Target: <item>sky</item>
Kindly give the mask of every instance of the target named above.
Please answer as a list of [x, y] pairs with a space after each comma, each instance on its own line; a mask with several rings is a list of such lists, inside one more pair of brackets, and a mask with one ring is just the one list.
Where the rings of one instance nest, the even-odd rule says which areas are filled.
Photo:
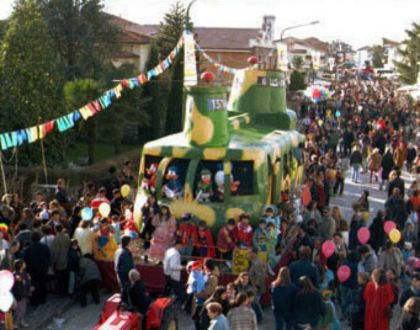
[[[405, 29], [409, 28], [412, 22], [420, 22], [420, 0], [252, 0], [197, 0], [191, 11], [192, 20], [196, 26], [221, 27], [261, 27], [263, 15], [276, 15], [276, 33], [278, 37], [281, 30], [286, 27], [316, 20], [321, 21], [318, 25], [297, 29], [284, 36], [307, 37], [314, 36], [326, 41], [339, 40], [350, 43], [356, 48], [381, 42], [382, 36], [399, 42], [405, 38]], [[175, 0], [103, 0], [106, 11], [140, 24], [158, 24]], [[0, 19], [7, 18], [11, 13], [14, 0], [0, 0]], [[188, 4], [190, 0], [180, 0], [180, 2]]]

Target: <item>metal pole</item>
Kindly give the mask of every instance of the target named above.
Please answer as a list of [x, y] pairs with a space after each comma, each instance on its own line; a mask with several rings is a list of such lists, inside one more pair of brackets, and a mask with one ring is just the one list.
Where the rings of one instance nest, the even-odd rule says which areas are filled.
[[2, 176], [3, 186], [4, 194], [7, 194], [8, 188], [7, 190], [7, 185], [5, 172], [3, 164], [3, 154], [0, 150], [0, 168]]
[[[44, 141], [44, 137], [43, 137], [39, 139], [40, 141], [42, 157], [43, 167], [44, 175], [45, 179], [45, 183], [48, 184], [48, 173], [46, 161], [45, 151], [44, 144], [43, 139]], [[41, 123], [41, 118], [39, 118], [39, 123]], [[40, 125], [39, 124], [38, 128], [41, 129]]]
[[319, 24], [319, 21], [314, 21], [312, 22], [306, 23], [293, 26], [287, 27], [282, 30], [280, 34], [280, 40], [282, 43], [284, 34], [287, 31], [298, 28], [307, 26]]

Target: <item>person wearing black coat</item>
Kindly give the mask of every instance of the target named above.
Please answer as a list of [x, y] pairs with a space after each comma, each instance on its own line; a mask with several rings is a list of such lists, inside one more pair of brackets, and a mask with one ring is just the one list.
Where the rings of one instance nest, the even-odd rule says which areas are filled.
[[406, 303], [403, 308], [399, 322], [398, 326], [398, 330], [414, 330], [420, 328], [420, 297], [411, 297]]
[[373, 219], [372, 223], [369, 228], [370, 234], [371, 234], [369, 242], [373, 250], [376, 252], [383, 246], [385, 239], [384, 224], [384, 215], [382, 210], [378, 210], [376, 217]]
[[291, 330], [293, 326], [293, 307], [296, 299], [297, 289], [295, 285], [291, 283], [290, 273], [287, 267], [282, 267], [279, 271], [277, 278], [272, 284], [272, 290], [271, 288], [272, 298], [272, 306], [275, 319], [276, 326], [276, 330], [283, 330], [284, 328], [287, 330]]
[[351, 316], [351, 326], [352, 330], [364, 330], [365, 308], [364, 291], [367, 284], [369, 280], [369, 273], [359, 273], [357, 278], [358, 282], [358, 285], [354, 292], [350, 308]]
[[300, 277], [304, 276], [308, 277], [315, 286], [317, 286], [319, 282], [319, 276], [317, 267], [310, 261], [311, 253], [311, 249], [307, 246], [301, 246], [299, 249], [299, 257], [300, 259], [293, 262], [289, 265], [290, 274], [293, 285], [299, 286]]
[[401, 196], [404, 200], [405, 190], [405, 184], [403, 179], [401, 179], [400, 174], [401, 176], [401, 172], [399, 169], [395, 172], [397, 173], [397, 177], [390, 182], [388, 188], [388, 197], [392, 197], [391, 196], [393, 193], [394, 188], [398, 188], [400, 190]]
[[136, 269], [132, 269], [129, 273], [130, 286], [129, 291], [129, 296], [131, 304], [136, 310], [138, 312], [143, 315], [143, 319], [144, 318], [151, 302], [151, 298], [149, 296], [142, 280], [140, 274]]
[[37, 305], [46, 303], [46, 285], [47, 279], [48, 269], [50, 265], [50, 253], [49, 248], [45, 245], [40, 243], [41, 235], [37, 232], [33, 232], [31, 237], [32, 243], [24, 251], [24, 260], [27, 266], [27, 271], [30, 275], [34, 289], [32, 296], [32, 305], [36, 306]]
[[407, 154], [406, 163], [407, 171], [410, 172], [411, 172], [413, 163], [417, 155], [417, 152], [413, 144], [410, 144], [407, 150]]
[[345, 259], [343, 264], [349, 267], [351, 271], [349, 278], [340, 285], [341, 305], [341, 309], [344, 317], [349, 321], [351, 320], [351, 311], [350, 309], [353, 298], [358, 286], [358, 263], [360, 260], [359, 254], [355, 251], [351, 251], [346, 259]]
[[385, 182], [388, 182], [389, 175], [392, 170], [394, 166], [394, 162], [392, 154], [390, 150], [391, 149], [388, 149], [382, 159], [381, 165], [382, 169], [381, 181], [380, 185], [380, 189], [381, 191]]
[[355, 214], [354, 214], [350, 224], [349, 240], [349, 244], [348, 246], [350, 250], [352, 250], [356, 248], [360, 245], [360, 243], [357, 237], [357, 233], [360, 228], [364, 227], [364, 222], [362, 218], [361, 214], [357, 213]]
[[114, 264], [115, 270], [120, 287], [122, 296], [122, 301], [126, 303], [128, 302], [128, 292], [129, 280], [128, 275], [130, 271], [134, 268], [134, 262], [133, 257], [131, 252], [128, 248], [131, 238], [128, 236], [123, 236], [121, 240], [121, 246], [116, 252], [114, 258]]
[[76, 280], [80, 271], [80, 269], [79, 265], [81, 256], [81, 252], [80, 248], [76, 239], [72, 239], [71, 241], [71, 245], [68, 252], [68, 269], [67, 267], [69, 274], [69, 295], [73, 295], [75, 290]]
[[316, 329], [320, 318], [326, 314], [326, 307], [323, 301], [320, 293], [314, 286], [311, 280], [306, 276], [300, 277], [299, 283], [301, 288], [298, 292], [295, 299], [294, 308], [294, 314], [295, 324], [298, 329], [303, 328], [308, 328], [308, 324], [311, 329]]
[[352, 131], [351, 127], [348, 127], [344, 133], [343, 132], [343, 137], [344, 155], [345, 157], [350, 153], [352, 144], [355, 139], [354, 137], [354, 133]]

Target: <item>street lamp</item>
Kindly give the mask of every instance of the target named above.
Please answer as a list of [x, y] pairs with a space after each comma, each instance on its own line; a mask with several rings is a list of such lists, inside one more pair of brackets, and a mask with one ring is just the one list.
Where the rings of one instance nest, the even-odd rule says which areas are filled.
[[307, 26], [316, 25], [320, 23], [320, 21], [318, 20], [311, 22], [287, 27], [282, 30], [281, 29], [280, 38], [280, 42], [284, 41], [283, 40], [284, 33], [287, 31], [298, 28]]

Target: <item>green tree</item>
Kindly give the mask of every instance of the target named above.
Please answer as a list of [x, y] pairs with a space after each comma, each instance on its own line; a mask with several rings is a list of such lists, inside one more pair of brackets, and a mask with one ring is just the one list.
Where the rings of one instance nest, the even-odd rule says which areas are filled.
[[291, 75], [290, 79], [289, 90], [292, 91], [304, 90], [306, 88], [305, 79], [305, 74], [296, 70], [294, 70]]
[[[126, 89], [124, 90], [120, 99], [114, 100], [110, 108], [105, 110], [103, 114], [98, 115], [98, 134], [101, 140], [112, 144], [114, 148], [114, 154], [117, 155], [121, 152], [121, 148], [123, 139], [129, 140], [130, 144], [140, 143], [144, 143], [147, 135], [145, 134], [150, 127], [150, 118], [146, 107], [151, 98], [143, 97], [143, 93], [141, 88], [131, 89]], [[133, 130], [138, 137], [137, 141], [130, 137], [134, 135]]]
[[[57, 58], [53, 46], [53, 42], [49, 36], [46, 22], [34, 0], [18, 0], [15, 4], [14, 10], [8, 22], [6, 32], [0, 50], [0, 83], [2, 87], [0, 93], [0, 130], [4, 132], [34, 126], [41, 121], [42, 122], [55, 118], [64, 113], [62, 103], [62, 83], [59, 77]], [[46, 139], [45, 144], [48, 162], [56, 163], [64, 157], [63, 138], [58, 136], [53, 139]], [[35, 143], [30, 145], [25, 144], [24, 153], [20, 152], [20, 162], [27, 164], [40, 162], [39, 144]]]
[[399, 53], [402, 57], [401, 61], [395, 63], [397, 71], [400, 73], [400, 80], [407, 84], [412, 84], [416, 83], [419, 72], [420, 54], [420, 24], [414, 22], [411, 30], [406, 30], [407, 38], [403, 41], [402, 45], [399, 49]]
[[[103, 85], [91, 79], [79, 79], [81, 80], [76, 80], [66, 83], [64, 89], [65, 107], [68, 112], [79, 108], [98, 97], [103, 89]], [[88, 144], [88, 160], [89, 164], [95, 164], [96, 139], [96, 135], [98, 115], [96, 115], [86, 121], [81, 123], [81, 131], [86, 127], [86, 135], [82, 134], [82, 137], [87, 138]]]
[[381, 45], [374, 45], [372, 48], [372, 64], [374, 67], [375, 68], [383, 68], [384, 64], [386, 60], [385, 53], [385, 48]]
[[106, 13], [103, 10], [103, 5], [101, 0], [37, 0], [41, 5], [44, 16], [48, 23], [48, 29], [54, 41], [55, 47], [58, 53], [66, 81], [81, 78], [90, 78], [96, 80], [103, 79], [106, 71], [110, 69], [111, 64], [109, 60], [115, 54], [119, 51], [118, 40], [118, 29], [109, 23]]
[[294, 56], [292, 60], [292, 64], [294, 69], [299, 70], [301, 69], [304, 63], [304, 61], [302, 57], [303, 56]]
[[[192, 26], [191, 22], [187, 21], [187, 17], [186, 9], [180, 2], [176, 2], [172, 7], [169, 13], [165, 14], [163, 21], [160, 26], [157, 34], [157, 38], [156, 42], [162, 59], [167, 56], [176, 45], [184, 30], [186, 23], [190, 31], [192, 30]], [[174, 62], [170, 74], [170, 86], [168, 100], [165, 133], [169, 134], [181, 131], [182, 127], [183, 107], [183, 81], [184, 77], [183, 66], [183, 59], [182, 52]]]
[[[168, 89], [168, 81], [159, 76], [159, 77], [154, 78], [143, 87], [143, 97], [149, 98], [149, 101], [145, 107], [150, 119], [150, 129], [148, 130], [149, 134], [145, 138], [148, 140], [159, 138], [163, 135], [163, 129], [165, 128], [167, 103]], [[159, 63], [159, 56], [158, 49], [155, 43], [152, 41], [149, 59], [147, 65], [147, 70], [151, 69]]]

